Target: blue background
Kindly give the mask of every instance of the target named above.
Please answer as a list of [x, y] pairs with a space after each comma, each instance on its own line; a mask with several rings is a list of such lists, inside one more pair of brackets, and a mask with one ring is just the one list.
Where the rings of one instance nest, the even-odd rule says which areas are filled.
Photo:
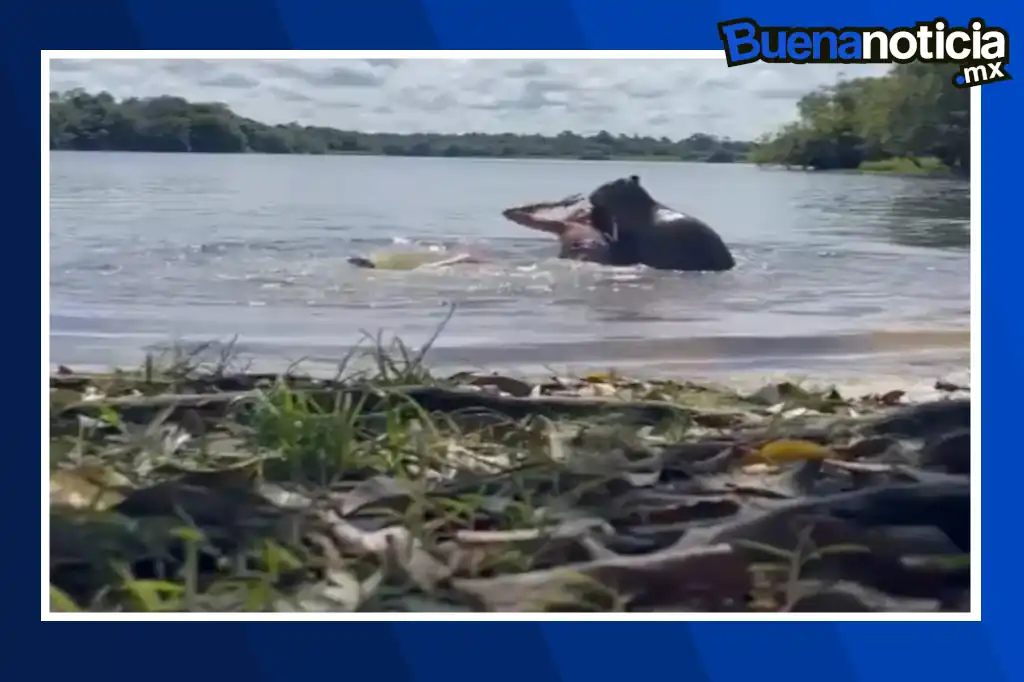
[[[1019, 512], [1008, 501], [1019, 494], [1015, 423], [1022, 419], [1013, 399], [1022, 381], [1022, 325], [1017, 317], [1020, 295], [1018, 254], [1024, 252], [1024, 230], [1012, 204], [1020, 194], [1021, 135], [1010, 119], [1021, 120], [1021, 86], [1010, 81], [983, 88], [983, 156], [985, 241], [983, 282], [984, 440], [990, 450], [983, 469], [985, 546], [983, 623], [743, 624], [273, 624], [211, 623], [201, 628], [171, 624], [90, 626], [72, 633], [61, 624], [30, 648], [34, 628], [13, 627], [1, 659], [10, 666], [20, 661], [53, 676], [96, 671], [158, 679], [187, 676], [281, 679], [358, 673], [359, 679], [406, 680], [437, 674], [447, 680], [588, 680], [598, 675], [649, 680], [662, 675], [694, 681], [761, 678], [770, 667], [787, 680], [980, 679], [1021, 678], [1023, 655], [1011, 621], [1021, 613], [1020, 567], [1016, 562]], [[0, 115], [4, 129], [6, 260], [1, 270], [6, 297], [6, 390], [0, 392], [8, 421], [2, 503], [12, 509], [2, 516], [9, 555], [0, 566], [8, 574], [4, 618], [22, 611], [35, 620], [37, 567], [21, 558], [33, 555], [37, 533], [32, 521], [38, 468], [34, 428], [34, 411], [16, 387], [33, 385], [40, 365], [33, 366], [38, 305], [34, 286], [39, 202], [41, 49], [502, 49], [721, 49], [716, 23], [747, 16], [764, 25], [905, 26], [940, 16], [960, 26], [976, 15], [1018, 40], [1022, 3], [985, 0], [965, 6], [945, 0], [826, 2], [808, 0], [687, 2], [664, 0], [377, 0], [356, 3], [325, 0], [34, 0], [0, 5]]]

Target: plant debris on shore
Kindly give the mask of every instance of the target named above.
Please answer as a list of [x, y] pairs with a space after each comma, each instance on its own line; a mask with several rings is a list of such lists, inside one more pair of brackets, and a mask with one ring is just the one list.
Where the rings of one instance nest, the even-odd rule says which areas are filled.
[[63, 368], [51, 377], [50, 520], [51, 611], [968, 611], [970, 563], [970, 397], [965, 388], [940, 386], [949, 395], [927, 403], [906, 404], [900, 391], [854, 398], [780, 383], [750, 394], [670, 380], [636, 382], [610, 373], [537, 382], [480, 373], [432, 377], [418, 355], [400, 345], [373, 348], [374, 370], [325, 380], [295, 375], [263, 375], [181, 364], [132, 372], [82, 374]]

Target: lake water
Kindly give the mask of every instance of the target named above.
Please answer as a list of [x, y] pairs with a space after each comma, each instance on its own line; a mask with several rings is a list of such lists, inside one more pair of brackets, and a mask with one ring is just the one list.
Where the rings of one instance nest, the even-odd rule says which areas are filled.
[[[237, 351], [269, 370], [305, 358], [314, 370], [331, 366], [368, 332], [395, 334], [414, 345], [427, 339], [454, 301], [456, 313], [436, 343], [433, 359], [446, 367], [514, 368], [535, 371], [617, 366], [637, 371], [699, 377], [789, 374], [823, 377], [913, 376], [925, 381], [967, 369], [969, 349], [969, 187], [961, 181], [761, 170], [750, 166], [670, 163], [274, 156], [173, 155], [51, 152], [50, 361], [79, 368], [137, 364], [146, 352], [178, 342], [227, 341], [238, 334]], [[657, 200], [710, 222], [732, 247], [740, 264], [732, 273], [686, 274], [615, 268], [558, 261], [556, 240], [502, 220], [503, 207], [588, 191], [606, 180], [637, 173]], [[489, 262], [429, 271], [357, 270], [345, 261], [353, 253], [427, 248], [471, 251]]]

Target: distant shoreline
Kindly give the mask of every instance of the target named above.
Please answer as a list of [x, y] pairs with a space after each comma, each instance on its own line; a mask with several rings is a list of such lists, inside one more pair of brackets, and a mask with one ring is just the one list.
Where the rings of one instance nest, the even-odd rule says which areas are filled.
[[[342, 156], [375, 156], [416, 158], [547, 159], [581, 161], [662, 162], [746, 164], [776, 160], [761, 156], [762, 143], [702, 133], [675, 140], [663, 136], [614, 134], [605, 130], [592, 134], [566, 130], [553, 135], [511, 133], [425, 133], [365, 132], [299, 124], [269, 124], [241, 116], [224, 103], [193, 102], [174, 96], [117, 99], [107, 92], [93, 93], [78, 89], [50, 94], [50, 151], [75, 151]], [[922, 176], [955, 176], [939, 159], [923, 158], [892, 158], [865, 162], [847, 171]], [[807, 165], [811, 158], [784, 159]]]
[[665, 163], [693, 163], [719, 165], [757, 165], [747, 159], [725, 160], [716, 160], [696, 158], [678, 158], [662, 156], [623, 155], [605, 156], [539, 155], [510, 155], [464, 154], [456, 156], [441, 154], [385, 153], [367, 151], [331, 151], [315, 153], [305, 152], [268, 152], [255, 150], [220, 152], [147, 149], [79, 149], [51, 147], [49, 152], [76, 153], [133, 153], [171, 155], [225, 156], [334, 156], [357, 157], [413, 158], [472, 159], [507, 160], [551, 160], [574, 161], [635, 161]]
[[367, 132], [293, 123], [269, 124], [236, 114], [226, 103], [194, 102], [173, 95], [118, 99], [106, 92], [92, 93], [79, 89], [50, 93], [50, 150], [141, 151], [190, 153], [351, 154], [422, 157], [521, 158], [562, 158], [582, 160], [644, 159], [719, 162], [746, 161], [755, 143], [698, 132], [676, 141], [663, 136], [614, 134], [605, 130], [594, 133], [580, 133], [568, 130], [553, 134], [503, 132], [491, 133]]

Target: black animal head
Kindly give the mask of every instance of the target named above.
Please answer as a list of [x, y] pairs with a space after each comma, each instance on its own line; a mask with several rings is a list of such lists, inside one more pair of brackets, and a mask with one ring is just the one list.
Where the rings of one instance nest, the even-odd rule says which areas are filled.
[[606, 210], [614, 214], [635, 212], [641, 210], [648, 210], [656, 205], [655, 201], [641, 185], [639, 176], [633, 175], [627, 178], [621, 178], [601, 185], [590, 194], [589, 199], [593, 207]]
[[589, 199], [592, 206], [591, 222], [594, 227], [608, 237], [612, 264], [625, 265], [638, 262], [638, 241], [634, 231], [637, 225], [647, 224], [651, 210], [658, 204], [640, 184], [639, 176], [634, 175], [627, 178], [621, 178], [601, 185], [590, 194]]

